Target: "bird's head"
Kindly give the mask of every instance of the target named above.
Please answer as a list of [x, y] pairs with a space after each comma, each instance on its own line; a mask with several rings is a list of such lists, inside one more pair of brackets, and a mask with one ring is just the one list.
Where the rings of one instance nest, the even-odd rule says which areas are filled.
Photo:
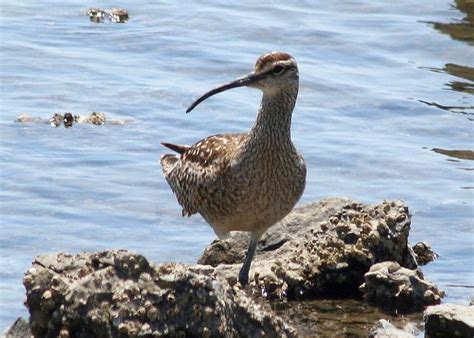
[[219, 86], [214, 89], [209, 91], [196, 100], [186, 111], [188, 113], [196, 107], [200, 103], [209, 97], [221, 92], [234, 88], [244, 86], [261, 89], [265, 95], [273, 95], [285, 89], [298, 87], [299, 75], [297, 64], [293, 57], [287, 53], [279, 52], [270, 52], [262, 55], [255, 64], [254, 71], [229, 83], [224, 84]]

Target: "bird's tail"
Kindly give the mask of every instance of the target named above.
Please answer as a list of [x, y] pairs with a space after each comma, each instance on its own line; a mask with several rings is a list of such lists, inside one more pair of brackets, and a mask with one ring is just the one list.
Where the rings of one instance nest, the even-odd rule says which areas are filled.
[[165, 142], [161, 142], [162, 145], [180, 154], [182, 154], [187, 150], [189, 149], [189, 146], [185, 145], [179, 145]]

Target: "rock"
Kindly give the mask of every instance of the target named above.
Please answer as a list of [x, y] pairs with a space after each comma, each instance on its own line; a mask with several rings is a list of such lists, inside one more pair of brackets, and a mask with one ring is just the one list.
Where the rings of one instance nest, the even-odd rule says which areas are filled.
[[404, 330], [397, 328], [387, 320], [381, 318], [375, 325], [375, 326], [370, 329], [368, 336], [370, 338], [390, 338], [394, 337], [399, 338], [414, 338], [415, 336], [413, 328], [409, 328], [406, 330]]
[[92, 112], [91, 114], [87, 116], [83, 116], [77, 115], [75, 117], [76, 122], [79, 123], [88, 123], [96, 125], [102, 125], [106, 123], [106, 116], [104, 113], [100, 112]]
[[46, 123], [53, 127], [57, 128], [64, 124], [64, 127], [68, 128], [73, 126], [74, 123], [85, 124], [104, 125], [105, 123], [109, 124], [118, 125], [123, 125], [131, 121], [122, 119], [108, 119], [105, 113], [99, 112], [93, 112], [88, 115], [73, 115], [73, 113], [68, 112], [64, 113], [64, 115], [60, 113], [56, 113], [50, 118], [46, 120], [41, 118], [31, 117], [27, 113], [22, 113], [14, 122], [21, 123], [30, 123], [35, 122]]
[[64, 119], [63, 115], [58, 113], [55, 113], [49, 120], [50, 126], [55, 128], [60, 127]]
[[40, 119], [37, 118], [34, 118], [30, 116], [26, 113], [21, 113], [18, 117], [14, 122], [19, 123], [23, 123], [36, 122]]
[[[256, 257], [252, 266], [251, 284], [243, 291], [236, 279], [248, 245], [248, 234], [235, 232], [229, 239], [213, 242], [205, 251], [200, 260], [201, 265], [190, 265], [167, 263], [154, 266], [142, 256], [123, 251], [109, 251], [92, 254], [54, 254], [39, 256], [25, 275], [24, 279], [32, 331], [36, 336], [87, 336], [93, 332], [95, 336], [179, 335], [202, 336], [296, 336], [295, 326], [307, 333], [304, 315], [293, 305], [295, 316], [286, 316], [274, 303], [287, 303], [300, 304], [305, 302], [266, 302], [260, 295], [272, 299], [311, 299], [315, 296], [359, 296], [361, 291], [366, 299], [392, 306], [391, 310], [410, 311], [439, 302], [443, 292], [425, 280], [418, 270], [414, 253], [407, 241], [410, 228], [410, 213], [402, 201], [387, 201], [374, 205], [364, 205], [349, 199], [329, 198], [294, 210], [289, 216], [269, 230], [260, 241]], [[381, 317], [377, 316], [366, 323], [370, 326]], [[304, 323], [298, 324], [291, 317]], [[339, 325], [338, 319], [331, 325]]]
[[65, 113], [63, 118], [63, 122], [66, 129], [67, 128], [72, 127], [73, 123], [75, 122], [75, 120], [74, 116], [70, 113]]
[[123, 23], [127, 22], [129, 18], [128, 11], [124, 9], [120, 8], [113, 8], [109, 14], [109, 18], [112, 23]]
[[[388, 201], [375, 205], [363, 205], [350, 199], [328, 198], [296, 209], [282, 221], [268, 230], [260, 242], [252, 266], [250, 276], [251, 282], [250, 287], [270, 298], [286, 297], [290, 299], [299, 299], [330, 295], [343, 296], [359, 294], [359, 287], [364, 280], [364, 275], [374, 263], [390, 260], [408, 268], [416, 268], [417, 264], [407, 240], [410, 228], [410, 216], [407, 205], [400, 201]], [[227, 239], [214, 241], [205, 251], [199, 261], [200, 264], [208, 264], [216, 267], [216, 272], [231, 283], [234, 283], [247, 249], [249, 238], [248, 234], [236, 233]]]
[[19, 318], [4, 332], [3, 337], [8, 338], [20, 338], [31, 337], [32, 333], [28, 321], [22, 318]]
[[438, 256], [432, 249], [430, 244], [426, 242], [418, 242], [413, 246], [413, 250], [415, 254], [417, 262], [420, 265], [425, 265], [433, 261], [438, 258]]
[[296, 331], [273, 313], [269, 306], [251, 298], [237, 286], [232, 286], [225, 280], [218, 280], [214, 268], [171, 263], [161, 264], [155, 267], [142, 256], [118, 250], [90, 254], [84, 253], [76, 255], [62, 254], [39, 255], [25, 275], [23, 282], [27, 292], [26, 304], [30, 312], [31, 332], [38, 337], [50, 336], [73, 337], [93, 336], [98, 337], [173, 336], [240, 336], [259, 337], [264, 335], [273, 336], [296, 336]]
[[90, 8], [86, 13], [86, 15], [88, 15], [90, 19], [90, 21], [98, 23], [103, 22], [104, 19], [106, 15], [106, 13], [105, 11], [100, 9], [101, 8]]
[[440, 290], [433, 284], [425, 280], [423, 275], [420, 269], [413, 270], [401, 267], [397, 262], [382, 262], [372, 266], [369, 271], [364, 275], [365, 281], [360, 287], [361, 292], [365, 300], [376, 304], [390, 311], [407, 312], [419, 311], [428, 305], [439, 304], [442, 297], [444, 297], [444, 292]]
[[474, 337], [474, 307], [451, 304], [443, 304], [441, 305], [431, 306], [426, 309], [424, 313], [426, 337]]
[[100, 23], [104, 22], [105, 16], [113, 23], [124, 23], [128, 21], [129, 17], [128, 11], [124, 9], [120, 8], [113, 8], [109, 13], [107, 10], [103, 10], [99, 8], [91, 8], [85, 13], [89, 17], [92, 22]]
[[276, 313], [285, 321], [289, 323], [296, 328], [300, 337], [367, 337], [370, 328], [372, 327], [382, 318], [389, 320], [391, 324], [404, 331], [418, 335], [424, 325], [422, 313], [416, 313], [400, 316], [388, 314], [378, 308], [371, 305], [364, 301], [351, 298], [343, 299], [339, 298], [335, 299], [324, 299], [318, 298], [313, 300], [293, 301], [289, 302], [276, 300], [270, 302]]

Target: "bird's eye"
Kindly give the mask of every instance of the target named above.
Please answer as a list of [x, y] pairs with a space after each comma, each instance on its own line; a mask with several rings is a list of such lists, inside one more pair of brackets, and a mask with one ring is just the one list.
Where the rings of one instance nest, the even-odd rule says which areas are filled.
[[273, 74], [277, 75], [281, 75], [284, 71], [285, 69], [284, 67], [280, 65], [276, 65], [273, 69]]

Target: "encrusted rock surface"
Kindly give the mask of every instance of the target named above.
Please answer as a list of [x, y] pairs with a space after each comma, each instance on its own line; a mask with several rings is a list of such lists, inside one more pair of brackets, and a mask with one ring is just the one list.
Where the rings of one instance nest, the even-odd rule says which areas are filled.
[[18, 318], [9, 328], [7, 328], [3, 335], [3, 337], [8, 338], [26, 338], [31, 337], [32, 333], [28, 321], [22, 318]]
[[89, 16], [91, 22], [101, 23], [105, 21], [105, 18], [108, 18], [110, 22], [115, 23], [126, 23], [129, 19], [129, 15], [127, 10], [120, 8], [114, 8], [110, 11], [106, 10], [103, 10], [99, 8], [89, 8], [86, 13], [86, 15]]
[[240, 336], [259, 337], [264, 335], [275, 336], [296, 336], [296, 331], [287, 325], [269, 309], [268, 305], [262, 305], [252, 299], [238, 286], [232, 287], [224, 280], [217, 279], [213, 268], [170, 263], [161, 264], [155, 267], [142, 256], [123, 251], [108, 251], [94, 254], [85, 253], [76, 255], [58, 254], [39, 256], [26, 274], [23, 281], [27, 291], [27, 299], [26, 304], [29, 309], [31, 329], [36, 337], [93, 337], [178, 336]]
[[[236, 281], [248, 244], [248, 234], [236, 233], [229, 239], [213, 242], [205, 251], [200, 260], [201, 265], [166, 263], [154, 266], [142, 256], [123, 251], [111, 251], [73, 255], [65, 254], [52, 254], [39, 256], [24, 277], [32, 333], [38, 336], [85, 337], [92, 334], [96, 337], [169, 336], [297, 336], [296, 327], [306, 335], [309, 331], [302, 313], [288, 317], [263, 298], [311, 299], [315, 296], [360, 296], [359, 286], [364, 282], [364, 273], [368, 282], [363, 288], [368, 300], [381, 295], [393, 296], [387, 290], [400, 290], [390, 304], [397, 308], [418, 309], [430, 301], [438, 302], [440, 295], [432, 285], [423, 280], [423, 275], [415, 270], [417, 266], [415, 255], [407, 240], [410, 228], [410, 215], [407, 207], [402, 201], [389, 201], [374, 205], [364, 205], [349, 199], [329, 198], [297, 209], [267, 232], [259, 244], [250, 275], [250, 284], [244, 291]], [[369, 270], [375, 263], [390, 261], [388, 271], [400, 274], [402, 280], [410, 282], [410, 293], [405, 292], [405, 284], [398, 283], [399, 278], [389, 274], [379, 278], [389, 284], [371, 282], [372, 275], [375, 281], [380, 269]]]
[[124, 125], [131, 121], [123, 119], [111, 119], [107, 117], [105, 113], [101, 112], [93, 112], [88, 115], [84, 115], [74, 114], [70, 112], [63, 113], [55, 113], [52, 117], [48, 119], [44, 119], [39, 117], [32, 117], [26, 113], [21, 113], [15, 121], [15, 122], [24, 124], [27, 123], [35, 123], [48, 124], [52, 127], [58, 128], [64, 125], [64, 127], [69, 128], [76, 124], [85, 124], [102, 125], [106, 124], [119, 125]]
[[425, 323], [426, 337], [474, 337], [474, 306], [466, 306], [451, 304], [443, 304], [441, 305], [431, 306], [426, 309], [424, 313]]
[[417, 262], [420, 265], [425, 265], [433, 261], [438, 258], [438, 256], [433, 250], [430, 244], [426, 242], [417, 242], [413, 247], [413, 251], [414, 251]]
[[[339, 296], [359, 294], [359, 287], [364, 281], [364, 275], [374, 263], [390, 260], [395, 261], [408, 268], [416, 268], [417, 264], [412, 250], [408, 243], [408, 237], [411, 223], [408, 208], [402, 201], [389, 201], [374, 205], [365, 205], [349, 199], [329, 198], [296, 209], [281, 222], [269, 229], [258, 246], [250, 273], [251, 287], [260, 291], [269, 298], [286, 297], [290, 299], [299, 299], [331, 294]], [[227, 239], [214, 241], [205, 251], [199, 261], [200, 264], [208, 264], [216, 267], [216, 271], [233, 284], [241, 265], [250, 239], [246, 233], [238, 233]]]
[[410, 327], [403, 329], [403, 330], [396, 327], [387, 320], [381, 318], [370, 330], [368, 336], [370, 338], [414, 338], [415, 336], [414, 332], [414, 328]]
[[360, 289], [364, 299], [392, 311], [409, 312], [422, 310], [427, 305], [439, 304], [442, 297], [444, 297], [444, 292], [440, 290], [433, 284], [425, 280], [423, 275], [420, 269], [413, 270], [401, 267], [397, 262], [383, 262], [373, 265], [365, 275], [365, 282], [361, 285]]

